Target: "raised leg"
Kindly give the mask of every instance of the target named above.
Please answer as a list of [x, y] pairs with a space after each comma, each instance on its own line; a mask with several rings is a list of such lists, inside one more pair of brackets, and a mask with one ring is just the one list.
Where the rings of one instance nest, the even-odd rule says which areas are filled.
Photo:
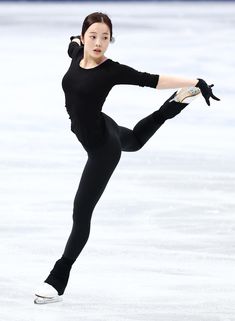
[[140, 150], [145, 144], [155, 133], [164, 123], [166, 120], [174, 117], [182, 111], [187, 105], [186, 103], [182, 103], [178, 102], [172, 100], [176, 93], [175, 93], [160, 107], [161, 108], [138, 122], [132, 130], [125, 127], [119, 126], [119, 134], [121, 145], [122, 150], [130, 152]]

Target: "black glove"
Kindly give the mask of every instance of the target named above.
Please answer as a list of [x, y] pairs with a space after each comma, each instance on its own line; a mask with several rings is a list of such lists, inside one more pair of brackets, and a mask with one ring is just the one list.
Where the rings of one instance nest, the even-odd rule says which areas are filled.
[[81, 47], [82, 46], [84, 45], [82, 44], [80, 36], [71, 36], [70, 38], [70, 42], [71, 41], [76, 38], [77, 39], [79, 39]]
[[206, 102], [210, 107], [210, 103], [209, 99], [211, 98], [215, 100], [220, 101], [220, 99], [216, 97], [213, 93], [211, 88], [215, 85], [211, 84], [213, 85], [209, 85], [202, 79], [198, 78], [199, 81], [198, 82], [196, 85], [201, 91], [202, 96], [203, 96], [206, 101]]

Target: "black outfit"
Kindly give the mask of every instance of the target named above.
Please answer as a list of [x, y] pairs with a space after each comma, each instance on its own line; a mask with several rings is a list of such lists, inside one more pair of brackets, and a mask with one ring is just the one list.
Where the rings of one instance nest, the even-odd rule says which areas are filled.
[[122, 150], [131, 152], [139, 150], [145, 144], [167, 119], [172, 118], [180, 112], [187, 104], [172, 102], [170, 101], [174, 94], [165, 102], [161, 108], [137, 123], [133, 130], [120, 126], [111, 118], [102, 112], [102, 107], [109, 92], [113, 86], [120, 84], [129, 84], [156, 88], [160, 76], [138, 71], [130, 67], [108, 59], [96, 67], [89, 69], [81, 68], [79, 64], [83, 56], [83, 47], [79, 46], [76, 42], [71, 42], [69, 46], [68, 53], [72, 60], [71, 64], [62, 81], [62, 85], [65, 95], [65, 104], [71, 120], [71, 129], [75, 134], [87, 152], [88, 159], [83, 172], [81, 178], [74, 202], [73, 215], [73, 225], [72, 230], [64, 251], [62, 258], [57, 261], [53, 269], [45, 282], [50, 284], [55, 287], [60, 295], [63, 294], [68, 281], [70, 270], [86, 243], [89, 236], [92, 213], [120, 159]]

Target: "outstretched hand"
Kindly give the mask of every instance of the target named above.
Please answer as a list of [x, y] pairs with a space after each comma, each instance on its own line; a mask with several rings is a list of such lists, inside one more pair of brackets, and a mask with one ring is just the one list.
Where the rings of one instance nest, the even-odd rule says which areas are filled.
[[198, 82], [196, 85], [201, 91], [202, 96], [203, 96], [206, 101], [207, 105], [210, 106], [210, 101], [209, 99], [211, 98], [215, 100], [220, 101], [220, 99], [216, 97], [213, 93], [211, 88], [215, 85], [211, 84], [213, 85], [209, 85], [202, 79], [198, 78], [199, 81]]

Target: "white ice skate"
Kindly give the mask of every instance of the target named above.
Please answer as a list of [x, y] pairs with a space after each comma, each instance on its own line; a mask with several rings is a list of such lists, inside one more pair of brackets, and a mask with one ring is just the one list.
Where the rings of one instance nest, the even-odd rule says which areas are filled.
[[44, 282], [35, 292], [35, 296], [34, 303], [37, 304], [43, 304], [54, 303], [62, 301], [62, 296], [58, 295], [58, 293], [55, 288], [48, 284]]
[[187, 87], [183, 88], [180, 88], [182, 89], [178, 90], [174, 98], [173, 99], [174, 101], [184, 103], [191, 103], [201, 92], [199, 88], [195, 87]]

